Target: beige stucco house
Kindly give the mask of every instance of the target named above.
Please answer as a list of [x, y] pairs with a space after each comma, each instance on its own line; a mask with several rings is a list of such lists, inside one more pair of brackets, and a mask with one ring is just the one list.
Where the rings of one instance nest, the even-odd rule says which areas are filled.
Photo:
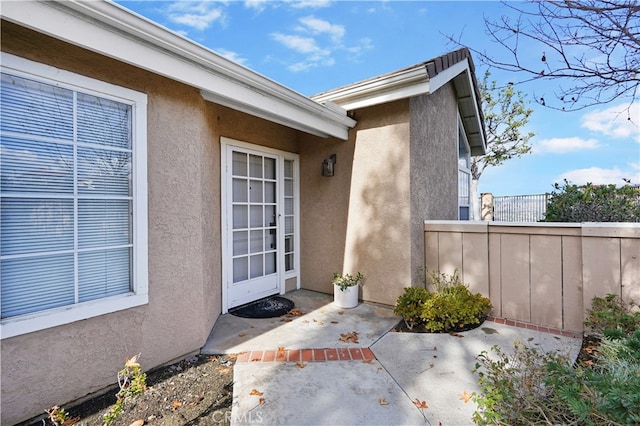
[[[468, 156], [484, 151], [484, 136], [473, 66], [468, 50], [461, 50], [403, 70], [307, 98], [111, 2], [55, 2], [23, 1], [2, 3], [1, 40], [2, 99], [1, 142], [1, 413], [2, 424], [12, 424], [42, 413], [48, 406], [65, 404], [111, 385], [126, 356], [143, 352], [145, 367], [151, 368], [200, 350], [218, 317], [232, 307], [258, 298], [299, 288], [328, 292], [333, 271], [363, 272], [366, 278], [362, 299], [392, 305], [424, 260], [424, 219], [463, 219], [468, 211]], [[335, 159], [332, 177], [323, 176], [323, 161]]]

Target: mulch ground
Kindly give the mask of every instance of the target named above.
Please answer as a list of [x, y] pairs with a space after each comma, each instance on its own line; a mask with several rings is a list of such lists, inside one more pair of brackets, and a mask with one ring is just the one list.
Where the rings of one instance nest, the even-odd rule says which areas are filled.
[[[233, 366], [235, 362], [235, 355], [197, 355], [171, 365], [156, 369], [147, 373], [147, 389], [126, 404], [123, 411], [111, 425], [117, 426], [142, 425], [174, 426], [196, 425], [207, 426], [230, 425], [233, 383]], [[103, 425], [103, 417], [116, 401], [115, 395], [117, 389], [91, 399], [79, 405], [62, 407], [69, 413], [70, 420], [63, 425], [84, 425], [88, 426]], [[43, 419], [23, 423], [23, 425], [43, 425]], [[50, 421], [45, 419], [44, 425], [55, 425]]]

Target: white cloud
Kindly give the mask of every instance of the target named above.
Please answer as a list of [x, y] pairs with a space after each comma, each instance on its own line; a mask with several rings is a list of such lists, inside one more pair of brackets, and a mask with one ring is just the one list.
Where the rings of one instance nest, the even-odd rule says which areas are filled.
[[287, 2], [291, 7], [296, 8], [320, 8], [327, 7], [331, 4], [331, 0], [293, 0]]
[[620, 185], [624, 184], [623, 179], [630, 179], [632, 183], [640, 183], [640, 167], [636, 164], [630, 164], [628, 169], [624, 170], [617, 167], [609, 169], [595, 167], [573, 170], [566, 172], [559, 176], [556, 182], [561, 182], [565, 179], [572, 183], [579, 185], [588, 183], [597, 184], [613, 184]]
[[310, 37], [305, 37], [294, 35], [290, 35], [279, 33], [273, 33], [272, 36], [273, 39], [281, 43], [287, 47], [300, 53], [313, 53], [317, 52], [321, 50], [314, 39]]
[[216, 49], [217, 54], [218, 53], [222, 56], [230, 60], [240, 64], [246, 64], [247, 60], [247, 59], [241, 56], [237, 52], [231, 51], [223, 48], [220, 48]]
[[623, 104], [614, 106], [601, 110], [594, 111], [586, 114], [582, 117], [582, 127], [595, 132], [601, 133], [609, 137], [622, 139], [625, 138], [632, 138], [640, 143], [640, 101], [631, 105]]
[[209, 28], [212, 23], [216, 21], [224, 22], [224, 14], [220, 2], [209, 2], [205, 1], [199, 2], [183, 2], [179, 1], [169, 4], [166, 8], [167, 18], [175, 23], [187, 26], [201, 31]]
[[555, 153], [559, 154], [586, 150], [591, 149], [595, 149], [599, 147], [599, 142], [595, 139], [585, 139], [578, 137], [570, 137], [566, 138], [557, 138], [545, 139], [537, 142], [532, 146], [535, 153]]
[[330, 22], [311, 16], [306, 16], [308, 17], [301, 18], [300, 21], [304, 26], [302, 30], [311, 32], [313, 34], [328, 34], [334, 42], [338, 43], [343, 37], [345, 33], [345, 29], [343, 25], [331, 24]]

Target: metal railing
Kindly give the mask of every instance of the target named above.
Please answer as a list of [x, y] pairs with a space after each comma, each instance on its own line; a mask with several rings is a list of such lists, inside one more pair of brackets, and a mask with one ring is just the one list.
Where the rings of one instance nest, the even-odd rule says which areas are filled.
[[550, 194], [545, 194], [524, 195], [514, 196], [501, 196], [493, 198], [493, 221], [518, 222], [536, 222], [544, 218]]

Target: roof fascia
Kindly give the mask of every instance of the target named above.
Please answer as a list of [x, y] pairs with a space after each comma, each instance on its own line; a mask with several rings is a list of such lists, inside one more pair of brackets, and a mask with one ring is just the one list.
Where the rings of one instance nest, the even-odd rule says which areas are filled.
[[312, 96], [313, 100], [322, 103], [330, 101], [349, 111], [361, 108], [372, 106], [429, 92], [431, 87], [426, 68], [423, 63], [421, 65], [381, 76]]
[[247, 68], [225, 58], [206, 48], [112, 2], [106, 1], [93, 1], [89, 2], [72, 0], [63, 2], [37, 1], [2, 2], [2, 18], [87, 49], [200, 89], [205, 99], [228, 100], [223, 105], [312, 134], [324, 137], [333, 136], [344, 140], [348, 139], [348, 130], [356, 124], [344, 111], [328, 108]]

